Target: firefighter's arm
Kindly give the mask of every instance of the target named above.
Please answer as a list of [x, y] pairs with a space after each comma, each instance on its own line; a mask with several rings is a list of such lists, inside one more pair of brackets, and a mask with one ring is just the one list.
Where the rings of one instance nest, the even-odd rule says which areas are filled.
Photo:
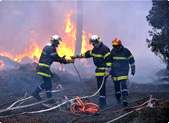
[[105, 76], [109, 76], [110, 75], [111, 67], [111, 54], [109, 49], [107, 48], [108, 49], [104, 49], [103, 56], [104, 60], [105, 58], [106, 63], [106, 67]]
[[57, 61], [64, 64], [74, 63], [74, 59], [65, 59], [65, 56], [61, 57], [58, 55], [57, 56]]
[[57, 49], [52, 48], [52, 50], [51, 48], [49, 52], [51, 53], [49, 53], [53, 60], [53, 61], [58, 62], [65, 64], [74, 63], [74, 60], [70, 59], [70, 60], [65, 59], [66, 55], [65, 55], [62, 57], [59, 56], [56, 50]]
[[82, 58], [88, 58], [92, 57], [91, 53], [92, 55], [92, 50], [90, 50], [86, 51], [86, 52], [79, 55], [77, 55], [71, 56], [71, 59]]
[[131, 66], [131, 73], [134, 77], [135, 73], [135, 65], [133, 66]]
[[53, 52], [55, 53], [51, 53], [50, 56], [52, 57], [53, 61], [58, 62], [65, 64], [74, 63], [74, 60], [72, 59], [68, 60], [64, 58], [67, 56], [60, 57], [57, 53], [58, 52]]
[[127, 59], [131, 67], [131, 74], [134, 75], [135, 75], [135, 60], [133, 56], [129, 50], [128, 49], [127, 58]]

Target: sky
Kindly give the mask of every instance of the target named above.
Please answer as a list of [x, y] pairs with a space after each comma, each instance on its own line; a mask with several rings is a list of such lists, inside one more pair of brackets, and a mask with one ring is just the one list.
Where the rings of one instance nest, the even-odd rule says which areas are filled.
[[[111, 50], [112, 48], [111, 43], [113, 39], [118, 38], [122, 41], [123, 46], [129, 49], [133, 55], [136, 61], [136, 73], [135, 78], [141, 81], [144, 77], [148, 77], [152, 74], [165, 67], [165, 65], [161, 62], [159, 58], [154, 55], [148, 47], [146, 42], [146, 38], [150, 38], [148, 32], [151, 28], [146, 20], [148, 13], [152, 6], [152, 2], [148, 0], [143, 1], [135, 1], [124, 0], [120, 1], [83, 1], [83, 28], [87, 33], [96, 34], [101, 37], [103, 43], [107, 45]], [[71, 17], [72, 21], [76, 24], [76, 16], [77, 12], [76, 7], [76, 1], [69, 1], [38, 1], [24, 2], [19, 1], [15, 2], [7, 1], [1, 1], [0, 4], [0, 52], [8, 52], [15, 55], [21, 53], [31, 44], [30, 39], [34, 38], [39, 46], [43, 47], [48, 41], [52, 34], [65, 35], [64, 31], [64, 27], [65, 15], [69, 13], [72, 8], [74, 11]], [[37, 35], [35, 36], [30, 33], [31, 29], [35, 31]], [[92, 67], [95, 66], [90, 62]]]

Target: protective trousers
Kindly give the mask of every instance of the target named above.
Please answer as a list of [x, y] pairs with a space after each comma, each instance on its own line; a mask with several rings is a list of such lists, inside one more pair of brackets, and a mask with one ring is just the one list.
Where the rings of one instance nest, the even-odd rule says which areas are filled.
[[52, 92], [51, 94], [52, 86], [51, 78], [47, 77], [44, 77], [43, 75], [43, 81], [45, 82], [40, 85], [39, 86], [40, 89], [42, 90], [46, 89], [46, 92], [47, 98], [52, 98]]
[[[118, 81], [114, 81], [115, 93], [116, 99], [119, 100], [121, 96], [121, 92], [123, 96], [123, 97], [127, 97], [128, 95], [127, 87], [126, 82], [126, 80], [122, 80]], [[122, 91], [121, 89], [122, 87]]]
[[[106, 105], [106, 84], [107, 76], [104, 81], [104, 83], [100, 91], [99, 103], [102, 105]], [[103, 78], [103, 76], [99, 76], [95, 77], [97, 78], [97, 82], [98, 90], [102, 84]]]

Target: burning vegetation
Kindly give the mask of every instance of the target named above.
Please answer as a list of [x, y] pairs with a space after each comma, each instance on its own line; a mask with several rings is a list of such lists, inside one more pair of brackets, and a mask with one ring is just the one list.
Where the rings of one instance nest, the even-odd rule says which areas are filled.
[[0, 69], [3, 69], [4, 65], [4, 64], [3, 60], [0, 60]]
[[[107, 82], [107, 96], [108, 102], [107, 108], [103, 109], [94, 115], [81, 115], [77, 116], [73, 115], [69, 109], [71, 102], [65, 103], [65, 105], [55, 109], [47, 112], [37, 113], [30, 113], [30, 112], [42, 110], [47, 110], [40, 102], [36, 105], [31, 105], [37, 103], [34, 99], [23, 101], [15, 106], [11, 107], [14, 103], [21, 99], [21, 100], [30, 97], [31, 93], [35, 88], [42, 81], [40, 77], [36, 75], [36, 67], [41, 54], [42, 50], [44, 44], [38, 44], [34, 38], [30, 38], [31, 44], [21, 53], [17, 55], [13, 55], [12, 52], [0, 52], [0, 91], [1, 95], [0, 104], [0, 122], [4, 123], [5, 122], [58, 122], [111, 122], [111, 119], [120, 118], [114, 122], [141, 122], [141, 121], [146, 123], [151, 122], [168, 122], [169, 120], [168, 113], [169, 105], [168, 101], [169, 97], [168, 83], [166, 84], [141, 84], [131, 83], [129, 89], [130, 94], [129, 99], [129, 108], [124, 109], [124, 107], [120, 104], [117, 105], [114, 97], [115, 93], [113, 91], [114, 86], [112, 80], [109, 78]], [[62, 85], [63, 89], [53, 94], [59, 104], [72, 99], [78, 96], [82, 96], [91, 95], [97, 91], [97, 87], [95, 78], [91, 77], [82, 77], [82, 83], [79, 79], [79, 76], [72, 74], [66, 70], [71, 68], [62, 66], [57, 63], [58, 69], [54, 68], [54, 73], [56, 72], [58, 75], [54, 74], [53, 83], [53, 90], [57, 90], [58, 85]], [[61, 57], [65, 55], [68, 60], [71, 56], [75, 54], [76, 36], [77, 31], [75, 23], [72, 22], [71, 17], [73, 13], [72, 9], [66, 16], [64, 28], [64, 32], [65, 34], [61, 36], [63, 40], [57, 50], [58, 53]], [[153, 106], [145, 106], [142, 110], [138, 110], [134, 108], [133, 112], [125, 117], [119, 118], [132, 110], [130, 107], [137, 106], [143, 104], [150, 98], [150, 94], [151, 95], [159, 100], [158, 103], [154, 101], [150, 102]], [[92, 48], [87, 41], [92, 34], [82, 30], [82, 40], [81, 51], [82, 53]], [[81, 58], [80, 62], [82, 66], [78, 69], [90, 67], [87, 60]], [[98, 103], [98, 95], [83, 101]], [[21, 64], [24, 58], [28, 58], [31, 59], [31, 63]], [[35, 37], [39, 37], [38, 32], [31, 30], [29, 33]], [[5, 67], [10, 65], [14, 66], [9, 69], [4, 69]], [[29, 107], [24, 106], [29, 104]], [[25, 108], [20, 108], [21, 105]], [[82, 69], [80, 72], [83, 73]], [[42, 98], [45, 100], [45, 97]]]
[[[61, 36], [63, 40], [60, 44], [60, 45], [57, 50], [58, 54], [62, 57], [62, 56], [66, 55], [66, 58], [70, 59], [70, 56], [74, 55], [75, 51], [76, 39], [76, 32], [77, 34], [76, 25], [72, 22], [71, 21], [71, 16], [73, 12], [73, 10], [71, 10], [70, 13], [66, 14], [65, 25], [64, 29], [65, 35], [61, 35]], [[14, 61], [21, 62], [24, 57], [28, 57], [28, 58], [32, 59], [32, 62], [36, 62], [37, 63], [39, 58], [40, 58], [41, 53], [43, 46], [42, 47], [38, 45], [36, 41], [32, 38], [30, 39], [31, 45], [22, 52], [24, 53], [21, 53], [15, 56], [9, 52], [1, 52], [0, 54], [1, 56], [5, 56], [13, 60]], [[93, 34], [89, 33], [88, 34], [84, 31], [86, 30], [83, 30], [82, 41], [81, 52], [84, 52], [92, 48], [92, 47], [88, 42], [88, 38]], [[38, 36], [38, 33], [31, 29], [30, 34], [34, 36]], [[44, 46], [47, 44], [43, 44]], [[84, 61], [86, 60], [81, 60]]]

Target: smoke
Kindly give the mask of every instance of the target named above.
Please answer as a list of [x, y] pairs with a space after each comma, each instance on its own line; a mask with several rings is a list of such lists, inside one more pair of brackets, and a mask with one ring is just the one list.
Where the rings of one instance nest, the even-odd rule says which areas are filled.
[[143, 83], [149, 83], [153, 82], [157, 78], [154, 74], [160, 70], [161, 69], [165, 67], [165, 65], [161, 62], [159, 58], [154, 55], [148, 47], [146, 43], [146, 38], [149, 38], [148, 31], [152, 29], [151, 28], [146, 20], [146, 16], [147, 16], [150, 9], [151, 9], [152, 5], [151, 1], [143, 1], [139, 2], [133, 1], [128, 1], [124, 2], [124, 1], [117, 2], [113, 1], [115, 2], [85, 2], [84, 5], [89, 7], [84, 7], [84, 16], [88, 16], [84, 18], [84, 26], [86, 23], [85, 29], [90, 30], [92, 34], [98, 34], [102, 39], [105, 44], [111, 49], [112, 49], [111, 42], [116, 38], [122, 39], [121, 40], [123, 45], [131, 51], [136, 61], [136, 74], [134, 77], [130, 76], [131, 79], [136, 82]]
[[[106, 44], [111, 50], [112, 48], [111, 43], [113, 39], [118, 38], [122, 41], [123, 45], [129, 49], [132, 53], [135, 58], [136, 62], [136, 70], [135, 81], [142, 82], [142, 79], [146, 79], [143, 81], [150, 82], [149, 78], [153, 75], [151, 74], [154, 73], [160, 69], [165, 67], [155, 55], [148, 48], [146, 42], [146, 38], [148, 38], [148, 32], [151, 28], [146, 20], [148, 13], [152, 6], [151, 1], [105, 1], [83, 1], [83, 28], [86, 32], [90, 32], [92, 34], [96, 34], [100, 36], [104, 44]], [[31, 45], [31, 39], [35, 40], [40, 47], [44, 47], [45, 44], [49, 42], [49, 38], [54, 34], [62, 35], [61, 37], [65, 35], [64, 28], [65, 14], [69, 13], [72, 8], [75, 11], [71, 17], [72, 21], [76, 24], [76, 15], [79, 11], [76, 11], [76, 1], [54, 1], [46, 2], [48, 1], [26, 2], [6, 2], [2, 1], [0, 4], [0, 52], [8, 52], [14, 55], [21, 53]], [[92, 66], [82, 70], [79, 70], [84, 74], [94, 75], [94, 65], [90, 59], [88, 64]], [[80, 67], [81, 63], [80, 65], [78, 61], [77, 66]]]
[[[70, 7], [65, 7], [68, 6], [69, 2], [48, 2], [44, 1], [42, 2], [1, 2], [0, 5], [0, 26], [1, 30], [0, 35], [0, 44], [1, 42], [0, 48], [0, 52], [9, 52], [13, 54], [14, 55], [16, 55], [23, 52], [31, 43], [30, 39], [34, 39], [38, 44], [38, 45], [43, 46], [48, 42], [49, 42], [49, 38], [54, 34], [62, 35], [63, 33], [65, 14], [70, 12], [71, 6], [75, 6], [72, 3]], [[37, 34], [35, 35], [31, 33], [32, 30]]]

